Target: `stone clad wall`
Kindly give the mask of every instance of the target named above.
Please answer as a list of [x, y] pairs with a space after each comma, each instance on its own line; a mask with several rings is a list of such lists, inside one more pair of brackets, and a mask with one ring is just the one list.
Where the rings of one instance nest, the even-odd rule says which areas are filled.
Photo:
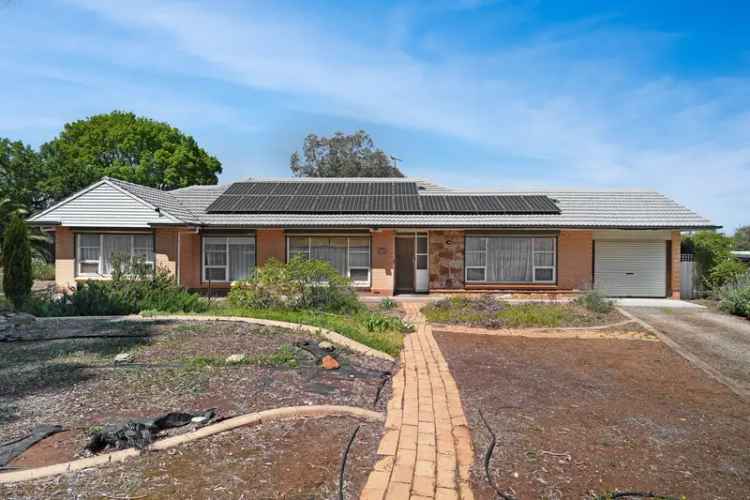
[[464, 231], [456, 230], [447, 230], [443, 231], [429, 231], [429, 272], [430, 276], [429, 289], [462, 289], [464, 285]]

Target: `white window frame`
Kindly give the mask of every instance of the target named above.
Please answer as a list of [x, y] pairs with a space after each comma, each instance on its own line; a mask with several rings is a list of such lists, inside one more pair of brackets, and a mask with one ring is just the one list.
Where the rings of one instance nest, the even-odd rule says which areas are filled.
[[[467, 245], [465, 241], [465, 262], [469, 260], [466, 257], [470, 254], [484, 255], [484, 261], [485, 265], [483, 266], [472, 265], [472, 266], [465, 265], [465, 282], [470, 283], [486, 283], [487, 273], [486, 267], [487, 261], [487, 254], [488, 236], [478, 236], [466, 236], [466, 239], [471, 238], [484, 239], [484, 250], [466, 250]], [[483, 273], [484, 278], [480, 280], [469, 280], [469, 270], [481, 269]]]
[[[484, 239], [484, 250], [465, 250], [465, 259], [468, 254], [484, 254], [485, 266], [469, 266], [465, 265], [465, 274], [464, 278], [466, 283], [498, 283], [511, 285], [512, 284], [555, 284], [557, 280], [557, 238], [554, 236], [537, 236], [515, 235], [507, 234], [509, 235], [467, 235], [465, 239], [472, 238], [477, 238]], [[531, 241], [532, 277], [532, 281], [526, 282], [493, 282], [487, 281], [487, 249], [489, 238], [498, 237], [529, 238]], [[550, 266], [536, 266], [535, 254], [548, 254], [553, 256], [553, 264]], [[536, 269], [552, 269], [552, 280], [536, 280]], [[536, 250], [536, 240], [553, 240], [552, 250]], [[469, 274], [469, 269], [483, 269], [484, 279], [480, 280], [470, 280], [468, 276]]]
[[[306, 234], [301, 234], [297, 235], [288, 235], [286, 245], [287, 263], [291, 257], [291, 240], [294, 238], [307, 238], [307, 243], [306, 258], [310, 258], [311, 253], [311, 242], [312, 238], [345, 238], [347, 250], [346, 257], [346, 266], [347, 270], [346, 277], [351, 279], [351, 270], [367, 270], [367, 280], [351, 281], [354, 287], [362, 288], [371, 286], [372, 272], [372, 259], [371, 255], [372, 247], [372, 238], [368, 235], [347, 235], [325, 234], [310, 235]], [[350, 266], [350, 252], [357, 254], [367, 254], [369, 263], [368, 267], [360, 266]], [[368, 242], [368, 247], [366, 251], [362, 250], [351, 250], [350, 245], [350, 239], [366, 239]], [[296, 253], [301, 254], [301, 252]]]
[[[76, 249], [75, 268], [76, 276], [84, 278], [99, 277], [111, 277], [111, 274], [105, 274], [102, 269], [104, 261], [103, 257], [104, 241], [105, 236], [130, 236], [130, 259], [136, 257], [135, 250], [135, 237], [140, 236], [147, 236], [151, 238], [151, 260], [144, 260], [144, 263], [150, 265], [153, 269], [155, 265], [155, 245], [153, 233], [103, 233], [75, 232]], [[90, 259], [86, 260], [81, 260], [81, 235], [93, 235], [98, 236], [99, 243], [97, 260]], [[93, 264], [97, 264], [97, 273], [85, 273], [81, 271], [81, 264]]]
[[[254, 248], [255, 260], [252, 267], [255, 268], [257, 261], [257, 252], [256, 239], [254, 235], [246, 236], [219, 236], [207, 235], [202, 237], [201, 250], [201, 274], [202, 282], [207, 283], [229, 283], [229, 267], [230, 261], [229, 248], [230, 244], [247, 244], [251, 241]], [[209, 243], [218, 244], [218, 240], [223, 240], [225, 256], [225, 265], [206, 265], [206, 244], [207, 240], [214, 240]], [[224, 269], [224, 273], [225, 279], [221, 280], [213, 279], [209, 280], [206, 274], [207, 269]]]

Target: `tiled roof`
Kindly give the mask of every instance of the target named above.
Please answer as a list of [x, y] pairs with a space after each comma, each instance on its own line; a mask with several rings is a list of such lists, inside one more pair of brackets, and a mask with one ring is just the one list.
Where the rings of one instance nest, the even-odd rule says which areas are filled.
[[[616, 191], [579, 191], [573, 190], [555, 191], [501, 192], [450, 190], [425, 181], [405, 178], [404, 181], [421, 183], [426, 188], [420, 191], [420, 195], [439, 194], [527, 194], [546, 195], [556, 201], [561, 210], [559, 215], [401, 215], [375, 214], [360, 215], [328, 214], [209, 214], [204, 211], [228, 186], [203, 186], [172, 191], [190, 210], [196, 213], [205, 225], [240, 225], [250, 227], [290, 226], [308, 227], [317, 226], [325, 227], [380, 226], [408, 227], [413, 226], [448, 227], [586, 227], [617, 228], [664, 228], [687, 229], [714, 226], [711, 222], [658, 192], [630, 190]], [[303, 179], [312, 182], [325, 182], [326, 179]], [[301, 179], [269, 179], [275, 181]], [[382, 179], [370, 179], [375, 183]], [[359, 178], [351, 181], [363, 181]]]
[[[117, 180], [109, 179], [114, 183], [186, 223], [214, 226], [267, 227], [496, 227], [597, 228], [693, 229], [716, 227], [710, 221], [656, 191], [620, 190], [543, 190], [512, 192], [451, 190], [420, 179], [374, 179], [350, 178], [336, 181], [369, 182], [417, 182], [420, 187], [420, 195], [500, 194], [545, 195], [555, 200], [561, 210], [561, 214], [527, 215], [468, 214], [464, 215], [392, 214], [207, 214], [205, 209], [230, 186], [195, 186], [168, 191], [163, 191]], [[278, 182], [288, 181], [325, 182], [331, 180], [323, 178], [297, 178], [267, 179]]]

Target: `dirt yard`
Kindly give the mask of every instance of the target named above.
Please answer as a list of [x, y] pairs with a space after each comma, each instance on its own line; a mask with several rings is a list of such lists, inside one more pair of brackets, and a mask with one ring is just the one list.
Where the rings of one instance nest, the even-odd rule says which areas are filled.
[[[389, 362], [348, 352], [337, 353], [342, 368], [329, 371], [321, 369], [308, 352], [294, 347], [294, 343], [312, 338], [294, 331], [232, 322], [154, 322], [122, 323], [67, 320], [58, 324], [37, 325], [32, 336], [90, 335], [125, 336], [121, 338], [102, 338], [0, 343], [0, 443], [24, 434], [37, 424], [60, 424], [68, 430], [43, 440], [9, 465], [16, 467], [32, 467], [67, 461], [83, 456], [90, 429], [106, 424], [159, 415], [171, 411], [198, 411], [215, 407], [219, 417], [228, 417], [277, 407], [316, 404], [348, 405], [383, 411], [390, 394], [390, 383], [383, 384], [383, 374], [393, 369]], [[263, 495], [244, 498], [333, 498], [342, 451], [357, 422], [352, 419], [325, 418], [260, 426], [213, 437], [170, 452], [161, 452], [98, 471], [17, 486], [0, 487], [0, 498], [48, 498], [70, 493], [72, 479], [83, 498], [148, 492], [158, 498], [239, 497], [244, 487]], [[374, 458], [382, 426], [364, 424], [352, 452], [356, 457], [349, 471], [350, 488], [361, 488]], [[114, 356], [125, 351], [135, 355], [131, 364], [113, 365]], [[247, 358], [243, 365], [225, 365], [225, 357], [243, 353]], [[230, 456], [222, 467], [222, 452]], [[191, 426], [168, 432], [187, 432]], [[195, 469], [208, 471], [195, 477]]]
[[505, 337], [435, 332], [436, 338], [458, 384], [475, 447], [475, 464], [472, 471], [472, 485], [478, 498], [497, 498], [485, 478], [483, 459], [491, 438], [479, 415], [480, 408], [497, 436], [497, 444], [490, 463], [490, 475], [501, 490], [513, 493], [517, 499], [584, 499], [616, 490], [647, 491], [699, 500], [749, 498], [750, 462], [747, 445], [750, 434], [750, 406], [658, 342], [633, 340], [590, 340]]

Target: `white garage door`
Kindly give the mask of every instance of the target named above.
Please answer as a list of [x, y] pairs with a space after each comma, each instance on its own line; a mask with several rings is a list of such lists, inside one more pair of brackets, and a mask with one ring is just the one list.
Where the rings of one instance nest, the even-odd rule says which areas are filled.
[[595, 287], [610, 296], [628, 297], [666, 297], [666, 241], [604, 241], [598, 240], [595, 245]]

